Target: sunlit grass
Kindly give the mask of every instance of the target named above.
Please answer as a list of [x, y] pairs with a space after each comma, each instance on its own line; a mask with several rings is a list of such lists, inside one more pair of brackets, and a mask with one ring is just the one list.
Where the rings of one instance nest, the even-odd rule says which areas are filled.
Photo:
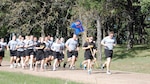
[[42, 77], [34, 76], [21, 73], [8, 72], [4, 72], [0, 71], [0, 83], [3, 84], [80, 84], [82, 83], [78, 83], [70, 81], [66, 80], [68, 81], [60, 79], [56, 78], [52, 78]]

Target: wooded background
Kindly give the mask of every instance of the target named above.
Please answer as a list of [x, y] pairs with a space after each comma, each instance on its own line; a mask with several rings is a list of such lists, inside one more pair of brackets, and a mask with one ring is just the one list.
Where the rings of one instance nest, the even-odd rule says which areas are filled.
[[83, 40], [88, 36], [94, 36], [96, 43], [97, 41], [98, 50], [99, 54], [101, 51], [100, 42], [103, 37], [106, 36], [109, 30], [113, 30], [115, 32], [115, 36], [118, 44], [124, 44], [127, 46], [127, 50], [132, 49], [133, 45], [138, 44], [149, 44], [150, 42], [150, 31], [150, 0], [0, 0], [0, 37], [8, 38], [13, 33], [17, 35], [33, 35], [39, 37], [39, 36], [43, 36], [50, 35], [56, 37], [60, 37], [69, 38], [73, 32], [73, 31], [70, 27], [71, 23], [77, 20], [81, 20], [83, 24], [85, 31], [85, 32], [78, 37], [82, 38], [80, 42], [82, 43], [86, 40]]

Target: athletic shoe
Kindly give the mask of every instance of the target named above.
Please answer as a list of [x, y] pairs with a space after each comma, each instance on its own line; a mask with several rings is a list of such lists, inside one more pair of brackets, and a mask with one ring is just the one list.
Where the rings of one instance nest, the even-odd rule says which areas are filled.
[[91, 74], [91, 70], [88, 70], [88, 74], [90, 75]]
[[59, 65], [58, 63], [58, 67], [61, 67], [60, 63]]
[[66, 62], [64, 62], [63, 66], [65, 69], [66, 66]]
[[53, 71], [56, 71], [56, 68], [54, 66]]
[[82, 63], [80, 63], [80, 68], [82, 68]]
[[13, 68], [13, 65], [11, 63], [10, 68]]
[[14, 68], [17, 68], [17, 64], [15, 62], [14, 64]]
[[74, 70], [75, 68], [75, 66], [71, 66], [73, 67], [70, 69]]
[[109, 71], [107, 71], [106, 74], [111, 75], [111, 72]]
[[17, 66], [21, 67], [21, 64], [19, 63], [18, 62]]
[[47, 69], [47, 64], [44, 64], [44, 69]]
[[86, 66], [85, 64], [83, 68], [85, 71], [87, 67]]
[[102, 69], [103, 71], [106, 66], [103, 64], [101, 67], [101, 71]]

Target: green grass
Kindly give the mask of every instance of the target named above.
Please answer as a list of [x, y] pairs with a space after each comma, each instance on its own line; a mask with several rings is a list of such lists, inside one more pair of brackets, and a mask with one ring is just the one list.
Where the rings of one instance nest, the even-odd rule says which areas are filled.
[[125, 47], [126, 46], [117, 46], [114, 51], [114, 56], [112, 62], [111, 68], [114, 70], [128, 71], [133, 72], [143, 73], [147, 73], [150, 74], [150, 62], [149, 64], [150, 60], [150, 47], [149, 49], [148, 45], [137, 45], [132, 49], [127, 51]]
[[51, 78], [41, 77], [29, 75], [21, 73], [17, 73], [9, 72], [0, 71], [0, 83], [3, 84], [81, 84], [79, 83], [78, 83], [70, 81], [67, 80], [66, 82], [66, 80], [58, 79]]

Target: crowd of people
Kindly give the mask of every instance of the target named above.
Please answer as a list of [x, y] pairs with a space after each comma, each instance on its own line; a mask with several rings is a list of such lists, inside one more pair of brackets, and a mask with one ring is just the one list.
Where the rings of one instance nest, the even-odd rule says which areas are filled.
[[[32, 35], [28, 36], [21, 36], [21, 35], [16, 38], [16, 36], [12, 36], [12, 38], [8, 43], [4, 42], [4, 38], [1, 38], [0, 43], [0, 67], [2, 62], [4, 55], [5, 57], [4, 51], [5, 53], [5, 48], [10, 51], [10, 68], [15, 68], [20, 67], [23, 69], [27, 69], [37, 71], [43, 71], [47, 69], [48, 67], [52, 66], [52, 71], [56, 71], [58, 66], [59, 68], [61, 64], [63, 61], [63, 67], [65, 68], [67, 64], [69, 67], [69, 69], [75, 69], [75, 64], [77, 60], [78, 56], [79, 46], [77, 35], [74, 34], [74, 35], [65, 42], [64, 38], [56, 38], [54, 42], [54, 38], [50, 36], [42, 37], [37, 38]], [[82, 47], [83, 50], [85, 50], [84, 54], [84, 58], [85, 58], [81, 64], [80, 63], [80, 67], [85, 69], [86, 66], [89, 75], [90, 73], [91, 75], [92, 68], [94, 64], [96, 61], [96, 52], [97, 50], [95, 42], [93, 41], [93, 37], [91, 36], [92, 37], [87, 37], [86, 41]], [[110, 63], [112, 56], [113, 52], [112, 51], [114, 45], [115, 47], [115, 40], [113, 37], [113, 33], [111, 32], [108, 37], [106, 37], [102, 40], [101, 44], [105, 46], [105, 54], [107, 58], [107, 61], [103, 64], [102, 68], [105, 68], [105, 66], [107, 66], [106, 69], [107, 69], [107, 74], [110, 74], [110, 70], [109, 69]], [[67, 56], [67, 61], [64, 61], [65, 56]], [[66, 50], [66, 55], [64, 55], [65, 53]]]

